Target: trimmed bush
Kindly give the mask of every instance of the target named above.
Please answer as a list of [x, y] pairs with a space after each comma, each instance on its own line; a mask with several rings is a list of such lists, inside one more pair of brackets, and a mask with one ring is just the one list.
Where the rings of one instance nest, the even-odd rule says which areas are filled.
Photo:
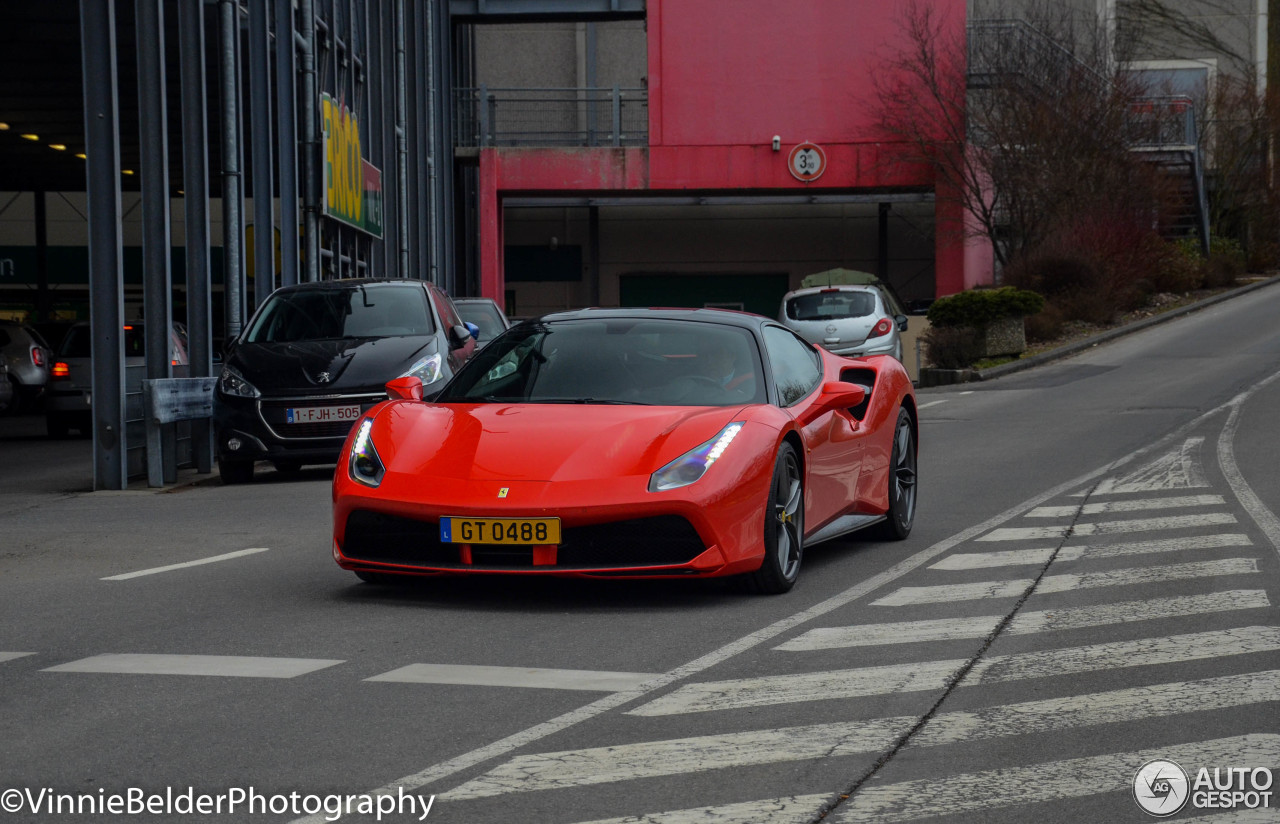
[[927, 315], [931, 327], [968, 327], [981, 330], [991, 323], [1008, 318], [1024, 317], [1038, 313], [1044, 308], [1044, 299], [1037, 293], [1012, 287], [1004, 287], [996, 289], [974, 289], [938, 299], [930, 306]]

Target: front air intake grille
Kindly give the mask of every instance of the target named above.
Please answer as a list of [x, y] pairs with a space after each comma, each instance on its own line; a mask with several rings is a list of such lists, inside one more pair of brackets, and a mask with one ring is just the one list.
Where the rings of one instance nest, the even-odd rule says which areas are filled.
[[[438, 522], [412, 519], [357, 509], [348, 516], [342, 551], [348, 559], [409, 566], [464, 569], [475, 567], [514, 569], [533, 567], [532, 548], [521, 546], [472, 545], [472, 565], [464, 565], [461, 559], [461, 544], [440, 542]], [[707, 549], [690, 523], [680, 516], [658, 516], [567, 529], [563, 531], [554, 566], [538, 566], [538, 570], [593, 569], [669, 566], [687, 563]]]

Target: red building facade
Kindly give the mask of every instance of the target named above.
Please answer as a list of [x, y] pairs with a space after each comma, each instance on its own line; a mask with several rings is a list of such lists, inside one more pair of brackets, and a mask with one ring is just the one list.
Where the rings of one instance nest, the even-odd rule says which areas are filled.
[[[900, 36], [895, 5], [872, 0], [734, 0], [730, 3], [701, 0], [648, 0], [646, 16], [648, 112], [648, 141], [646, 147], [536, 148], [482, 148], [479, 152], [480, 281], [482, 294], [502, 300], [504, 292], [504, 199], [514, 196], [588, 195], [642, 198], [665, 194], [754, 197], [847, 195], [873, 200], [876, 195], [931, 193], [935, 206], [933, 295], [946, 295], [966, 288], [963, 207], [941, 187], [929, 165], [914, 161], [916, 149], [896, 142], [877, 126], [874, 81], [883, 72]], [[809, 160], [822, 159], [821, 173], [806, 179], [792, 168], [793, 149], [802, 144], [814, 144]], [[933, 4], [938, 18], [962, 31], [965, 21], [964, 0], [939, 0]]]

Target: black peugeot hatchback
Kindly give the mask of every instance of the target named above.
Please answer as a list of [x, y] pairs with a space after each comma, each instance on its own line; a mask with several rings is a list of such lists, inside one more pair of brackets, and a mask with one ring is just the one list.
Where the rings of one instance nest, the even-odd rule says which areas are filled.
[[412, 375], [421, 378], [425, 397], [431, 397], [475, 350], [475, 336], [444, 291], [428, 282], [400, 279], [346, 279], [284, 287], [273, 292], [248, 322], [241, 334], [227, 346], [215, 396], [214, 415], [219, 472], [224, 484], [243, 483], [252, 480], [255, 460], [269, 460], [279, 471], [294, 471], [306, 464], [335, 462], [348, 431], [362, 413], [387, 397], [385, 383], [398, 377]]

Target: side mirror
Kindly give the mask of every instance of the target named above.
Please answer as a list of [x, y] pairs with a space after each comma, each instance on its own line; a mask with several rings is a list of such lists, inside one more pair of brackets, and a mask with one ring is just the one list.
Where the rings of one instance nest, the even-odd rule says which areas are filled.
[[480, 329], [476, 324], [469, 322], [465, 322], [464, 324], [467, 328], [472, 338], [478, 340], [480, 333]]
[[457, 325], [450, 328], [449, 333], [451, 344], [454, 349], [461, 348], [472, 339], [470, 330], [464, 325]]
[[860, 404], [866, 397], [866, 389], [860, 385], [838, 381], [833, 381], [824, 383], [818, 396], [812, 405], [802, 416], [800, 420], [801, 425], [807, 426], [815, 421], [824, 414], [833, 410], [851, 408]]
[[407, 376], [394, 379], [386, 384], [387, 393], [390, 399], [423, 400], [423, 385], [421, 379], [415, 376]]
[[897, 315], [894, 319], [900, 332], [904, 332], [908, 330], [909, 320], [906, 315]]

